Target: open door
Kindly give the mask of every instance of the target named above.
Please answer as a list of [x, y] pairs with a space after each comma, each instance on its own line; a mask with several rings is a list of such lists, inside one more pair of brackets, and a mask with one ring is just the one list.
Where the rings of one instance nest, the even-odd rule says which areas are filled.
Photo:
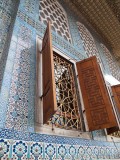
[[76, 63], [78, 73], [78, 77], [82, 94], [85, 110], [85, 112], [88, 124], [89, 130], [90, 131], [107, 128], [113, 127], [117, 125], [116, 119], [114, 114], [108, 93], [106, 87], [102, 73], [99, 64], [97, 63], [97, 59], [94, 55], [93, 57], [91, 57]]
[[46, 123], [53, 115], [56, 111], [57, 110], [56, 93], [55, 85], [54, 68], [53, 55], [52, 44], [51, 29], [50, 22], [48, 22], [47, 28], [45, 32], [44, 39], [43, 37], [42, 50], [42, 60], [43, 66], [42, 64], [43, 70], [43, 101], [43, 123]]

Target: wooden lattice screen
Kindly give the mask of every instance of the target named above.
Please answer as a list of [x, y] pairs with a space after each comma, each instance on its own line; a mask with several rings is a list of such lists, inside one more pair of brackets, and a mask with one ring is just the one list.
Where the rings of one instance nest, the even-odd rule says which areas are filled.
[[53, 124], [57, 127], [67, 129], [77, 130], [81, 130], [82, 126], [80, 119], [80, 115], [79, 111], [77, 95], [75, 81], [75, 77], [73, 71], [73, 64], [68, 61], [62, 57], [54, 53], [53, 58], [54, 56], [54, 69], [55, 77], [56, 91], [57, 107], [57, 111], [53, 116], [51, 120], [49, 122], [49, 126], [51, 123]]

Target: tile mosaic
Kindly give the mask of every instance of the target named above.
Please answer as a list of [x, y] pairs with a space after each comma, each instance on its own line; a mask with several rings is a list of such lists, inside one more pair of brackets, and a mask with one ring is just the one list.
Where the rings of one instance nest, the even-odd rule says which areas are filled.
[[[113, 143], [105, 142], [104, 132], [100, 131], [93, 132], [93, 138], [97, 140], [102, 140], [102, 142], [93, 140], [89, 140], [77, 138], [55, 136], [42, 134], [38, 134], [34, 133], [34, 106], [35, 84], [36, 46], [36, 35], [39, 35], [42, 39], [46, 26], [39, 21], [39, 0], [21, 0], [13, 30], [12, 39], [9, 51], [2, 87], [0, 94], [0, 127], [6, 127], [10, 129], [0, 129], [0, 146], [2, 146], [2, 150], [0, 152], [0, 156], [3, 159], [11, 158], [20, 160], [29, 158], [33, 160], [42, 159], [67, 159], [71, 160], [76, 159], [96, 159], [100, 158], [105, 159], [116, 158], [120, 158], [120, 144], [116, 143], [117, 149]], [[53, 39], [53, 45], [61, 51], [68, 55], [73, 59], [77, 59], [78, 60], [86, 58], [85, 51], [82, 44], [77, 28], [74, 23], [71, 14], [68, 16], [70, 29], [73, 40], [74, 46], [73, 46], [63, 38], [54, 31], [52, 31]], [[14, 8], [13, 0], [5, 0], [0, 2], [0, 9], [2, 9], [0, 13], [0, 33], [0, 40], [0, 50], [0, 57], [2, 57], [3, 50], [11, 21], [11, 14]], [[5, 116], [7, 111], [7, 117]], [[74, 32], [76, 34], [73, 36]]]
[[[41, 157], [42, 158], [43, 149], [42, 145], [38, 144], [39, 143], [34, 143], [31, 148], [31, 152], [37, 160], [38, 157]], [[51, 151], [51, 153], [52, 153], [52, 152]]]
[[53, 30], [58, 34], [68, 41], [71, 42], [71, 35], [70, 37], [68, 22], [66, 12], [62, 6], [56, 1], [52, 0], [48, 2], [47, 0], [43, 1], [40, 1], [40, 4], [39, 9], [40, 7], [39, 13], [39, 17], [40, 21], [46, 25], [48, 20], [52, 21], [51, 22], [52, 30]]
[[21, 141], [18, 142], [17, 141], [15, 145], [13, 145], [13, 152], [17, 155], [18, 159], [22, 159], [20, 158], [27, 152], [27, 148], [26, 144]]
[[2, 149], [1, 148], [0, 154], [0, 158], [4, 156], [4, 154], [6, 154], [9, 150], [9, 146], [5, 140], [1, 139], [0, 141], [0, 145]]
[[107, 62], [107, 65], [109, 65], [110, 71], [113, 76], [114, 77], [118, 80], [120, 81], [120, 68], [117, 61], [115, 59], [111, 54], [109, 50], [106, 48], [104, 44], [101, 44], [101, 47], [103, 50], [104, 55]]
[[[3, 146], [3, 148], [0, 152], [1, 157], [9, 156], [14, 157], [18, 156], [17, 157], [18, 160], [21, 158], [46, 159], [74, 159], [76, 160], [81, 158], [90, 159], [97, 158], [95, 159], [100, 159], [120, 158], [120, 143], [116, 143], [117, 145], [117, 149], [115, 146], [112, 142], [107, 142], [103, 141], [103, 142], [91, 140], [82, 139], [78, 138], [71, 138], [56, 136], [52, 136], [48, 135], [25, 132], [23, 132], [7, 129], [1, 129], [0, 132], [1, 132], [0, 137], [0, 146]], [[64, 138], [64, 142], [63, 141]]]
[[67, 12], [68, 21], [71, 35], [72, 41], [73, 43], [72, 44], [76, 47], [74, 48], [78, 48], [81, 54], [86, 55], [84, 48], [82, 44], [82, 40], [80, 36], [78, 28], [76, 24], [78, 18], [77, 15], [74, 14], [73, 16], [73, 12], [72, 14], [71, 9], [67, 7], [67, 6], [63, 4], [63, 7], [65, 7]]
[[[53, 32], [53, 45], [54, 45], [59, 49], [67, 54], [71, 56], [71, 58], [76, 59], [83, 59], [85, 58], [83, 54], [80, 54], [80, 51], [76, 49], [76, 48], [72, 46], [65, 40], [60, 36], [56, 34], [57, 33], [53, 31], [52, 34]], [[23, 14], [19, 9], [18, 13], [18, 17], [19, 17], [26, 22], [32, 26], [36, 28], [37, 32], [37, 36], [38, 35], [42, 38], [44, 34], [46, 26], [46, 25], [43, 24], [39, 22], [36, 23], [36, 25], [35, 25], [35, 21], [32, 19], [30, 20], [34, 22], [31, 24], [27, 21], [29, 18], [27, 15], [22, 16]]]
[[82, 44], [84, 47], [86, 53], [88, 57], [90, 57], [94, 55], [97, 55], [95, 56], [99, 57], [99, 54], [94, 40], [93, 37], [86, 27], [81, 23], [79, 22], [77, 22], [77, 24], [81, 38], [82, 38]]
[[[29, 15], [29, 17], [33, 18], [34, 19], [38, 19], [39, 11], [39, 1], [37, 0], [20, 0], [20, 3], [19, 8], [24, 14]], [[30, 22], [30, 19], [29, 20]]]
[[[20, 113], [18, 109], [13, 109], [15, 107], [21, 106], [24, 106], [25, 103], [27, 108], [28, 108], [27, 102], [22, 103], [20, 97], [19, 97], [22, 93], [23, 96], [23, 92], [26, 99], [26, 94], [29, 95], [31, 95], [31, 93], [34, 97], [35, 89], [35, 85], [33, 81], [32, 82], [30, 85], [29, 84], [27, 76], [34, 77], [35, 80], [35, 74], [29, 75], [31, 73], [29, 69], [33, 70], [34, 73], [35, 69], [36, 68], [31, 68], [29, 63], [28, 65], [28, 63], [27, 59], [29, 59], [30, 54], [31, 53], [27, 54], [31, 49], [32, 48], [28, 49], [31, 44], [30, 37], [32, 34], [33, 33], [31, 27], [27, 27], [30, 25], [25, 24], [27, 23], [22, 22], [23, 25], [21, 27], [21, 22], [20, 20], [16, 21], [14, 31], [15, 29], [18, 31], [16, 32], [13, 31], [14, 35], [15, 36], [17, 33], [17, 45], [14, 41], [12, 42], [14, 45], [11, 45], [11, 50], [15, 50], [16, 49], [16, 63], [14, 60], [14, 64], [13, 75], [12, 82], [11, 87], [12, 87], [16, 88], [15, 90], [11, 90], [10, 94], [12, 98], [11, 97], [11, 101], [9, 97], [8, 110], [8, 112], [6, 120], [6, 125], [9, 129], [10, 125], [10, 121], [7, 119], [11, 119], [11, 127], [17, 127], [18, 130], [24, 129], [27, 130], [27, 118], [29, 117], [29, 124], [31, 120], [31, 127], [29, 127], [29, 130], [32, 130], [34, 123], [34, 116], [32, 116], [28, 115], [28, 113], [26, 109], [23, 113], [22, 108], [22, 107], [21, 108], [21, 115]], [[22, 91], [23, 87], [27, 85], [28, 84], [31, 88], [29, 88], [29, 94], [26, 87], [26, 90]], [[21, 86], [17, 89], [17, 87], [18, 85], [22, 85], [22, 83], [24, 84]], [[21, 94], [19, 95], [17, 94], [18, 91]], [[18, 126], [18, 123], [21, 123], [21, 125]], [[13, 94], [15, 91], [15, 95], [13, 97]], [[12, 105], [10, 110], [10, 103]], [[17, 99], [16, 101], [16, 97], [18, 97], [20, 98]], [[18, 117], [22, 117], [19, 119], [18, 121]], [[20, 26], [20, 30], [18, 29], [19, 27], [18, 26]], [[22, 81], [21, 83], [20, 81], [23, 79], [23, 82]], [[18, 80], [18, 76], [19, 78], [21, 80]], [[20, 53], [21, 51], [22, 48], [22, 53]], [[29, 111], [31, 112], [31, 109], [29, 108], [30, 109]], [[17, 25], [17, 28], [17, 29], [16, 29], [16, 25]], [[24, 83], [23, 83], [26, 81], [25, 85]], [[16, 82], [13, 81], [14, 79]], [[15, 44], [16, 46], [16, 48], [15, 48]], [[23, 115], [26, 114], [26, 116]], [[35, 49], [34, 52], [35, 54]], [[25, 73], [25, 78], [24, 76]], [[32, 108], [33, 110], [33, 105]], [[24, 123], [24, 128], [23, 126]], [[67, 47], [66, 45], [65, 47]], [[18, 111], [19, 113], [17, 113]], [[21, 126], [22, 124], [22, 128]], [[79, 54], [78, 55], [79, 57]], [[35, 62], [34, 63], [35, 65]], [[26, 72], [23, 72], [24, 71]], [[31, 97], [30, 98], [31, 100]], [[12, 109], [12, 111], [11, 110]]]
[[[30, 86], [31, 79], [32, 80], [32, 84], [34, 84], [35, 78], [33, 79], [35, 73], [34, 71], [35, 69], [35, 65], [33, 65], [34, 67], [31, 67], [31, 66], [34, 61], [35, 64], [35, 56], [31, 55], [34, 54], [35, 54], [35, 49], [32, 53], [33, 49], [31, 49], [31, 43], [34, 44], [34, 49], [35, 43], [35, 37], [33, 37], [35, 33], [33, 34], [34, 31], [32, 30], [35, 30], [30, 27], [27, 27], [21, 23], [17, 20], [15, 24], [19, 24], [19, 26], [16, 26], [19, 28], [17, 36], [17, 45], [13, 40], [12, 44], [16, 45], [16, 48], [13, 49], [15, 50], [14, 61], [13, 72], [9, 98], [8, 105], [8, 111], [6, 119], [6, 127], [9, 128], [13, 127], [19, 130], [27, 130], [29, 126], [31, 131], [33, 131], [34, 125], [34, 103], [32, 102], [33, 105], [31, 107], [31, 104], [29, 102], [29, 93], [30, 95], [32, 90], [34, 96], [35, 90], [33, 88], [36, 86], [34, 85]], [[33, 56], [34, 58], [31, 64], [31, 59]], [[28, 109], [30, 111], [28, 118]], [[14, 38], [16, 34], [14, 31]], [[30, 74], [31, 75], [33, 75], [33, 77], [31, 78]], [[11, 54], [11, 49], [10, 52], [9, 54]], [[33, 39], [34, 41], [33, 43], [32, 43]], [[13, 48], [11, 44], [12, 50]], [[7, 67], [9, 66], [7, 65], [6, 65]], [[34, 99], [31, 100], [34, 101]], [[31, 114], [32, 111], [33, 114]]]

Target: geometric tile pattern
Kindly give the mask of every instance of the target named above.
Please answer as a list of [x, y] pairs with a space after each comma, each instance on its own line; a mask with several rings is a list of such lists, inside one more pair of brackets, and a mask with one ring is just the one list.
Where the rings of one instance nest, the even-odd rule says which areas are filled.
[[[115, 145], [111, 142], [103, 142], [88, 140], [77, 138], [69, 138], [57, 136], [46, 135], [42, 134], [28, 133], [19, 132], [12, 130], [1, 130], [0, 143], [0, 158], [2, 158], [2, 160], [6, 160], [8, 158], [12, 158], [18, 160], [31, 159], [29, 160], [46, 159], [50, 160], [55, 159], [62, 159], [77, 160], [82, 159], [86, 160], [95, 159], [119, 159], [120, 157], [120, 143], [116, 143], [116, 145]], [[13, 137], [12, 139], [9, 137]]]
[[99, 52], [95, 43], [95, 41], [93, 37], [86, 27], [85, 26], [85, 25], [79, 22], [77, 22], [77, 24], [79, 31], [83, 44], [83, 46], [88, 57], [94, 56], [94, 54], [97, 58], [97, 60], [100, 64], [102, 68], [103, 70], [104, 68], [104, 66], [101, 59]]
[[62, 7], [57, 1], [53, 0], [47, 1], [49, 0], [40, 0], [40, 3], [39, 18], [42, 23], [47, 24], [47, 21], [50, 20], [51, 22], [52, 30], [54, 30], [56, 32], [65, 39], [70, 42], [71, 42], [71, 40], [69, 30], [68, 22], [67, 17], [65, 11]]
[[29, 13], [30, 14], [34, 15], [35, 6], [36, 0], [25, 0], [24, 4], [25, 8], [25, 11]]
[[79, 48], [80, 52], [84, 52], [82, 53], [85, 54], [84, 48], [82, 44], [82, 40], [80, 36], [78, 28], [76, 24], [76, 18], [72, 16], [74, 15], [69, 12], [71, 11], [67, 12], [69, 13], [68, 16], [69, 23], [71, 34], [72, 39], [73, 43], [74, 46], [75, 44], [75, 47]]
[[[84, 59], [86, 56], [80, 53], [79, 49], [78, 49], [74, 46], [69, 43], [63, 38], [57, 34], [53, 31], [52, 32], [52, 44], [55, 46], [64, 53], [66, 53], [71, 59], [80, 60]], [[46, 28], [46, 27], [43, 23], [39, 23], [39, 26], [35, 26], [37, 27], [37, 33], [42, 39]]]
[[[57, 47], [60, 50], [64, 52], [73, 59], [76, 59], [81, 60], [85, 58], [86, 56], [85, 57], [84, 53], [81, 52], [80, 49], [79, 49], [72, 45], [62, 37], [57, 34], [55, 33], [57, 32], [52, 31], [52, 41], [53, 45]], [[43, 37], [46, 27], [46, 25], [45, 25], [39, 21], [35, 22], [36, 21], [24, 13], [22, 12], [24, 11], [19, 10], [17, 14], [20, 19], [30, 25], [36, 29], [37, 34], [38, 36], [39, 34], [40, 38], [44, 38]]]
[[69, 6], [71, 1], [73, 4], [72, 3], [73, 7], [75, 5], [77, 11], [78, 11], [84, 16], [87, 21], [87, 25], [89, 22], [90, 24], [104, 40], [105, 42], [106, 40], [106, 44], [110, 44], [108, 46], [112, 45], [111, 46], [113, 49], [114, 47], [114, 54], [116, 54], [116, 57], [119, 56], [120, 44], [120, 24], [118, 19], [119, 15], [119, 12], [118, 14], [113, 11], [112, 9], [107, 3], [111, 2], [111, 5], [113, 2], [113, 6], [116, 2], [116, 5], [115, 10], [117, 10], [117, 6], [119, 6], [119, 11], [120, 9], [120, 1], [118, 0], [110, 1], [112, 0], [103, 0], [93, 1], [73, 0], [66, 0]]
[[[80, 60], [84, 59], [86, 56], [84, 54], [80, 53], [80, 50], [76, 48], [76, 47], [67, 42], [65, 39], [54, 32], [52, 30], [52, 44], [55, 46], [64, 53], [65, 53], [70, 57], [72, 58], [70, 59]], [[39, 30], [38, 35], [39, 33], [41, 38], [42, 38], [45, 31], [46, 26], [42, 23], [40, 23], [39, 26]]]
[[[61, 5], [66, 9], [64, 10], [68, 13], [67, 14], [69, 25], [69, 27], [71, 35], [72, 41], [72, 45], [74, 45], [76, 49], [77, 47], [78, 49], [81, 54], [85, 55], [86, 58], [86, 56], [85, 51], [83, 45], [82, 44], [82, 40], [80, 36], [78, 28], [76, 24], [77, 19], [78, 19], [80, 18], [76, 15], [72, 13], [74, 12], [71, 12], [71, 8], [69, 8], [67, 4], [63, 4], [61, 1]], [[59, 1], [60, 3], [60, 0]]]
[[[31, 25], [33, 25], [34, 22], [34, 26], [36, 22], [39, 21], [39, 1], [41, 0], [20, 0], [20, 5], [19, 6], [18, 13], [21, 12], [22, 12], [21, 18], [25, 18], [30, 24]], [[27, 19], [26, 17], [27, 15]], [[18, 14], [17, 15], [18, 17]]]
[[77, 24], [79, 31], [81, 37], [83, 41], [83, 45], [87, 55], [89, 56], [87, 57], [89, 57], [96, 55], [99, 59], [99, 56], [97, 48], [94, 40], [93, 37], [86, 27], [81, 23], [79, 22], [77, 22]]
[[100, 44], [103, 50], [103, 52], [105, 56], [108, 66], [109, 64], [109, 68], [111, 72], [111, 73], [113, 76], [114, 77], [118, 80], [120, 81], [120, 68], [117, 62], [111, 54], [109, 50], [106, 48], [104, 44]]

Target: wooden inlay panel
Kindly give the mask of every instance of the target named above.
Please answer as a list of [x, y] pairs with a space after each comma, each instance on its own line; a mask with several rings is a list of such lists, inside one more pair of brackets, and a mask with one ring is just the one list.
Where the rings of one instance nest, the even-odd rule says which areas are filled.
[[112, 90], [115, 102], [116, 102], [117, 109], [118, 109], [120, 115], [120, 85], [114, 85], [116, 86], [112, 86]]
[[95, 56], [92, 57], [87, 59], [76, 63], [78, 72], [78, 76], [82, 93], [84, 103], [85, 111], [87, 119], [88, 125], [90, 131], [99, 129], [108, 128], [116, 125], [116, 121], [115, 116], [113, 112], [112, 106], [107, 91], [103, 77], [102, 73], [98, 64]]

